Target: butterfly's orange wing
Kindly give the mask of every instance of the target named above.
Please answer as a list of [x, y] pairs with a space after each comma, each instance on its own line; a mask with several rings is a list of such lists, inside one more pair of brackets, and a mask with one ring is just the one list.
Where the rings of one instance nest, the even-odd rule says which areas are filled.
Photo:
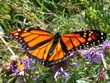
[[12, 38], [18, 41], [23, 49], [23, 52], [27, 54], [28, 55], [30, 56], [28, 57], [33, 57], [37, 59], [38, 61], [47, 66], [49, 66], [59, 62], [63, 59], [66, 54], [63, 50], [61, 44], [60, 45], [60, 40], [58, 40], [58, 42], [55, 47], [55, 48], [51, 54], [50, 55], [48, 54], [53, 44], [54, 39], [54, 35], [46, 31], [37, 29], [29, 29], [25, 28], [27, 29], [16, 29], [10, 32], [10, 34], [11, 38]]
[[61, 61], [64, 57], [66, 54], [63, 50], [61, 45], [59, 41], [56, 46], [51, 55], [48, 55], [48, 54], [53, 42], [53, 40], [51, 40], [51, 41], [43, 45], [36, 49], [30, 50], [28, 50], [28, 54], [30, 55], [38, 58], [40, 62], [46, 66], [50, 66], [55, 64], [59, 62], [61, 62]]
[[106, 38], [106, 34], [104, 32], [97, 30], [86, 30], [88, 31], [83, 31], [75, 32], [68, 34], [64, 34], [66, 35], [61, 36], [61, 40], [63, 41], [66, 46], [68, 51], [70, 50], [70, 51], [74, 50], [81, 49], [88, 47], [94, 46], [102, 43]]
[[33, 49], [32, 48], [34, 49], [34, 46], [36, 48], [42, 45], [42, 44], [46, 44], [44, 43], [51, 41], [53, 37], [54, 36], [50, 33], [39, 29], [31, 29], [25, 28], [27, 29], [16, 29], [12, 31], [9, 33], [10, 37], [18, 41], [22, 46], [23, 47], [28, 47], [25, 49], [31, 49], [29, 48]]

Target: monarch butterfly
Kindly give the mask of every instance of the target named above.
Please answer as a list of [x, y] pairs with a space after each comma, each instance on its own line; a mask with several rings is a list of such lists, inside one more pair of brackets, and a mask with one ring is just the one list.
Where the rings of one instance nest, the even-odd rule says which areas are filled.
[[69, 56], [70, 58], [70, 53], [74, 50], [78, 49], [82, 49], [86, 47], [92, 47], [90, 46], [101, 44], [104, 40], [105, 42], [106, 36], [106, 35], [103, 31], [95, 30], [91, 30], [75, 32], [69, 33], [70, 34], [61, 35], [60, 32], [59, 32], [54, 35], [47, 31], [39, 29], [26, 28], [24, 29], [16, 29], [10, 32], [9, 34], [11, 38], [16, 40], [19, 44], [20, 42], [21, 47], [23, 48], [23, 52], [27, 54], [28, 56], [36, 58], [36, 59], [44, 65], [47, 66], [51, 66], [56, 64], [68, 58]]

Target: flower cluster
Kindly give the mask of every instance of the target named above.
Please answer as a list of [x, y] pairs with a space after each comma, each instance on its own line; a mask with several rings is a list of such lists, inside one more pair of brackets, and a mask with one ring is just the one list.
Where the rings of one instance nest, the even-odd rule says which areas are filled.
[[[26, 71], [32, 72], [31, 71], [35, 68], [31, 67], [30, 66], [30, 59], [26, 56], [22, 57], [21, 59], [17, 56], [12, 56], [10, 59], [9, 63], [8, 64], [4, 64], [2, 67], [2, 73], [6, 72], [5, 73], [8, 77], [9, 75], [9, 79], [11, 77], [15, 79], [14, 77], [16, 77], [16, 82], [17, 80], [20, 81], [24, 79], [22, 79]], [[7, 76], [6, 78], [8, 78]]]
[[24, 75], [24, 71], [26, 70], [31, 71], [29, 70], [33, 70], [33, 68], [31, 68], [29, 64], [30, 64], [30, 59], [26, 56], [25, 56], [15, 65], [11, 65], [11, 67], [13, 74], [11, 74], [11, 76], [16, 75]]
[[102, 56], [104, 56], [103, 50], [96, 48], [90, 48], [90, 49], [83, 51], [82, 54], [83, 54], [85, 58], [87, 58], [90, 63], [97, 62], [95, 63], [99, 63], [102, 59]]
[[[89, 49], [85, 50], [78, 50], [70, 55], [72, 57], [69, 59], [73, 59], [74, 57], [78, 57], [80, 55], [88, 60], [88, 62], [92, 64], [93, 63], [103, 63], [103, 67], [105, 67], [104, 65], [106, 64], [104, 58], [105, 60], [106, 55], [110, 53], [110, 45], [106, 40], [106, 43], [102, 45], [101, 44], [99, 48], [98, 48], [93, 47]], [[3, 65], [2, 70], [2, 72], [6, 71], [10, 71], [11, 73], [10, 72], [9, 76], [18, 76], [18, 78], [19, 80], [19, 77], [24, 76], [26, 70], [27, 71], [31, 71], [35, 68], [30, 67], [30, 59], [26, 56], [22, 57], [24, 58], [19, 59], [18, 56], [12, 56], [10, 60], [10, 63], [8, 64]], [[63, 61], [57, 64], [52, 67], [53, 69], [53, 73], [54, 73], [52, 77], [53, 80], [53, 78], [55, 79], [59, 76], [68, 78], [69, 80], [70, 76], [66, 71], [66, 70], [63, 69], [63, 66], [72, 65], [70, 66], [78, 67], [78, 63], [76, 62], [69, 62], [72, 60], [68, 61], [70, 60], [66, 60], [64, 61]], [[103, 72], [99, 71], [100, 73], [98, 75], [99, 78], [104, 78], [105, 76]], [[39, 75], [35, 77], [34, 80], [35, 81], [40, 78], [40, 75]]]
[[[105, 43], [100, 45], [98, 48], [94, 47], [93, 49], [93, 47], [89, 49], [85, 50], [78, 50], [76, 54], [76, 52], [70, 55], [73, 55], [73, 57], [80, 56], [78, 55], [83, 55], [83, 57], [88, 59], [88, 62], [92, 64], [93, 63], [101, 63], [101, 61], [106, 68], [105, 64], [106, 66], [105, 59], [104, 58], [106, 54], [110, 54], [110, 43], [107, 41], [105, 41]], [[63, 76], [64, 74], [66, 78], [70, 78], [69, 74], [62, 68], [62, 65], [55, 67], [54, 68], [54, 76], [52, 77], [56, 78], [58, 76], [62, 74]], [[79, 65], [75, 62], [62, 61], [64, 62], [61, 62], [65, 65], [64, 63], [66, 63], [66, 65], [74, 65], [76, 67]], [[102, 73], [98, 73], [100, 74], [97, 76], [101, 77]], [[60, 62], [59, 64], [61, 64]]]

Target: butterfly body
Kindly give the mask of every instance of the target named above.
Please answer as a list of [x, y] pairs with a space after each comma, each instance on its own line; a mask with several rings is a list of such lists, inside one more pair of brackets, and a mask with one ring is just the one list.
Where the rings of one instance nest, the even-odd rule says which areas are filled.
[[61, 35], [61, 33], [59, 32], [54, 35], [49, 32], [45, 31], [46, 30], [34, 29], [29, 29], [25, 28], [27, 29], [16, 29], [12, 31], [9, 33], [12, 38], [16, 40], [17, 40], [18, 44], [19, 42], [22, 48], [23, 48], [23, 52], [27, 54], [28, 56], [36, 58], [37, 60], [38, 61], [45, 65], [46, 66], [51, 66], [57, 64], [57, 63], [67, 59], [69, 56], [70, 58], [70, 54], [73, 50], [82, 49], [88, 47], [92, 47], [90, 46], [101, 44], [106, 38], [106, 34], [104, 32], [97, 30], [91, 30], [75, 32], [69, 33], [70, 34]]
[[55, 48], [60, 39], [60, 35], [61, 36], [59, 32], [54, 35], [54, 36], [52, 45], [50, 49], [49, 48], [48, 56], [50, 56]]

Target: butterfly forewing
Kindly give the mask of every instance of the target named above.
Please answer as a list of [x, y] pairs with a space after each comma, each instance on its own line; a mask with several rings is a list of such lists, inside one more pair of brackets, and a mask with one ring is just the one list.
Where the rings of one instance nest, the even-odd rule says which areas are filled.
[[78, 49], [84, 49], [82, 48], [86, 47], [90, 46], [88, 47], [102, 43], [106, 38], [106, 34], [104, 32], [97, 30], [88, 30], [86, 31], [75, 32], [68, 34], [64, 34], [66, 35], [61, 36], [61, 41], [63, 41], [67, 48], [67, 50], [70, 50], [75, 49], [73, 50]]
[[38, 47], [42, 45], [42, 42], [45, 42], [43, 43], [44, 45], [47, 39], [48, 41], [46, 42], [49, 42], [53, 37], [54, 36], [50, 33], [42, 30], [36, 29], [38, 30], [34, 29], [29, 29], [25, 28], [27, 29], [16, 29], [10, 32], [10, 36], [18, 41], [18, 43], [20, 43], [22, 47], [26, 47], [30, 49], [31, 48], [36, 47], [36, 49], [38, 45]]

